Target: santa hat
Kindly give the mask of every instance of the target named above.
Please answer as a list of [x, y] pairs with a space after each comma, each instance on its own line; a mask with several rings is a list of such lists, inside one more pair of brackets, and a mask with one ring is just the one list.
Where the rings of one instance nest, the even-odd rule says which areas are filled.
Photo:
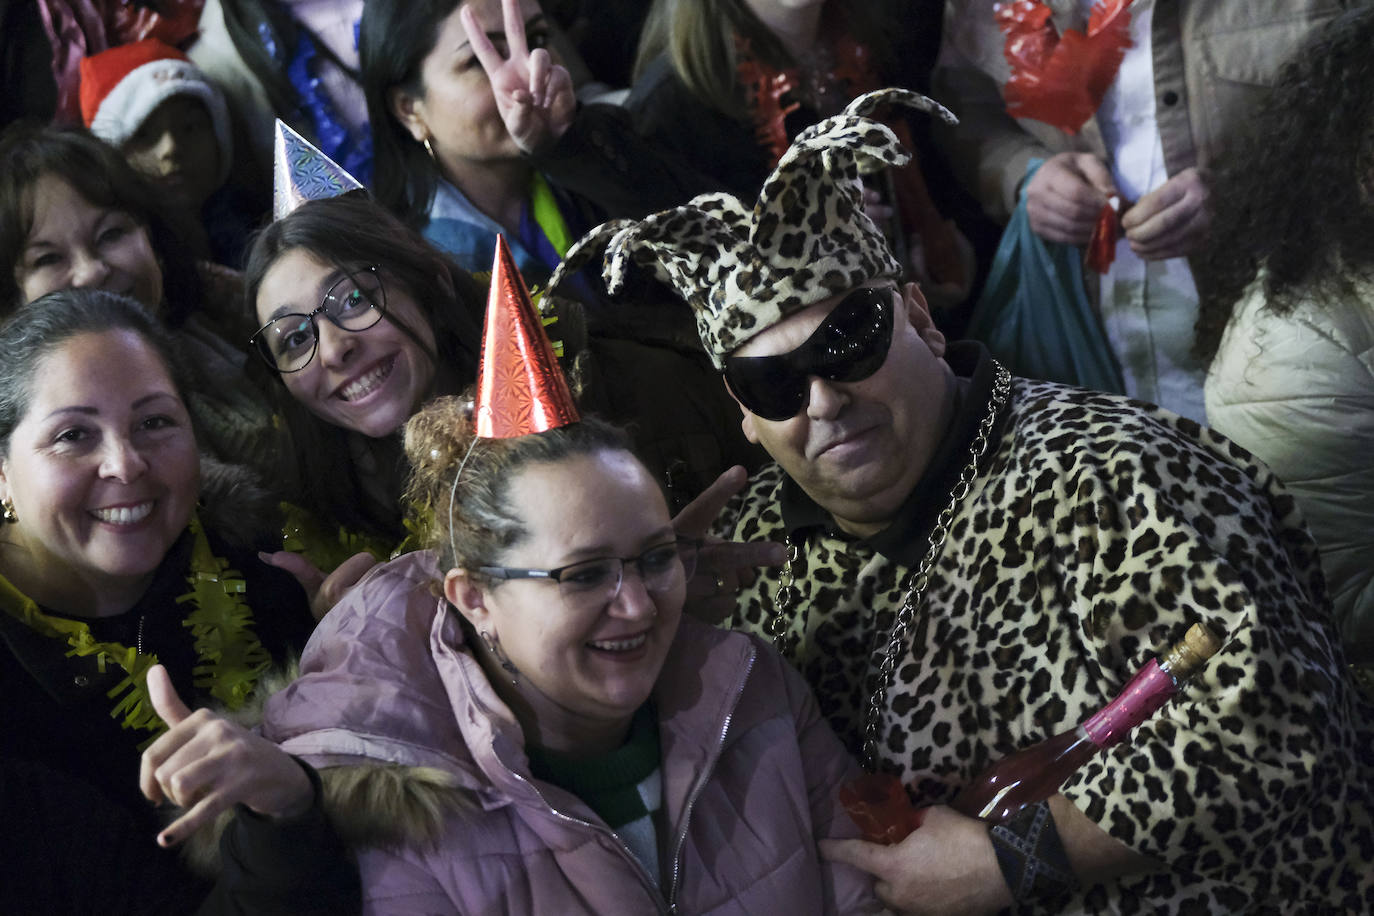
[[604, 250], [605, 285], [612, 294], [621, 288], [632, 263], [674, 288], [693, 308], [702, 345], [718, 369], [723, 367], [727, 356], [757, 334], [807, 306], [879, 278], [897, 278], [902, 271], [878, 226], [865, 214], [861, 174], [906, 163], [910, 156], [890, 128], [866, 116], [879, 104], [895, 102], [909, 105], [953, 124], [958, 120], [940, 104], [907, 89], [884, 89], [858, 97], [841, 114], [802, 130], [766, 181], [752, 207], [725, 193], [701, 195], [680, 208], [656, 213], [640, 221], [616, 220], [598, 227], [570, 248], [548, 284], [546, 296], [554, 295], [563, 278]]
[[217, 183], [222, 184], [229, 174], [233, 151], [228, 112], [223, 95], [206, 74], [189, 61], [185, 54], [154, 37], [117, 46], [85, 58], [80, 63], [80, 106], [84, 122], [98, 137], [115, 146], [123, 146], [161, 103], [177, 95], [189, 95], [201, 101], [209, 114], [220, 151]]

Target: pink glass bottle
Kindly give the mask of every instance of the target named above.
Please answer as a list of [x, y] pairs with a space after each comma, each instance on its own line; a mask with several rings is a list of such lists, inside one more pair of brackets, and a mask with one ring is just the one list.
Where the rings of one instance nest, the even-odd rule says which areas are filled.
[[1004, 822], [1026, 806], [1033, 805], [1055, 794], [1068, 777], [1097, 753], [1122, 739], [1129, 731], [1152, 716], [1220, 647], [1220, 640], [1204, 624], [1195, 624], [1168, 652], [1144, 665], [1115, 699], [1077, 727], [1032, 746], [1013, 753], [992, 764], [960, 791], [951, 806], [962, 813], [994, 823]]

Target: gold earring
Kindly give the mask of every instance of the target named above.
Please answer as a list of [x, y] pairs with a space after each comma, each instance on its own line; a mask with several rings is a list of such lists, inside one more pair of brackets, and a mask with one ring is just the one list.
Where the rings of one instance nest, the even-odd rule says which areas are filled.
[[431, 159], [437, 163], [437, 159], [430, 140], [427, 136], [422, 142], [422, 144]]
[[7, 523], [14, 523], [18, 521], [12, 502], [8, 499], [4, 499], [0, 504], [3, 508], [3, 520]]

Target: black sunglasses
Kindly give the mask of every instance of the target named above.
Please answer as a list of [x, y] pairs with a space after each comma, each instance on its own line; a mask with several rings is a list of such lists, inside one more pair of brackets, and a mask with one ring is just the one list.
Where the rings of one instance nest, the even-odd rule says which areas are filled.
[[815, 376], [832, 382], [854, 382], [870, 377], [885, 362], [893, 336], [892, 300], [894, 291], [891, 287], [864, 287], [852, 291], [842, 299], [805, 342], [788, 353], [757, 357], [729, 357], [725, 366], [725, 379], [731, 391], [743, 406], [762, 419], [781, 421], [795, 417], [807, 403], [810, 377]]

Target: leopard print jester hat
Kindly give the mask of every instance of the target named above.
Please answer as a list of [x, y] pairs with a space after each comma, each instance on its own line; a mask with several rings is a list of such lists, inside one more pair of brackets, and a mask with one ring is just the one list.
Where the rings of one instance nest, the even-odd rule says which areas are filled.
[[902, 269], [890, 252], [882, 232], [864, 212], [861, 174], [907, 163], [911, 157], [888, 127], [866, 116], [881, 103], [904, 103], [953, 124], [958, 119], [932, 99], [906, 89], [888, 88], [859, 96], [842, 113], [802, 130], [766, 181], [751, 211], [733, 195], [716, 193], [698, 196], [684, 206], [651, 215], [641, 221], [614, 220], [597, 227], [572, 246], [550, 280], [548, 290], [555, 294], [560, 281], [604, 249], [603, 273], [607, 289], [614, 294], [621, 288], [631, 261], [674, 289], [693, 307], [701, 343], [717, 368], [722, 370], [727, 356], [755, 335], [805, 307], [875, 279], [899, 277]]

